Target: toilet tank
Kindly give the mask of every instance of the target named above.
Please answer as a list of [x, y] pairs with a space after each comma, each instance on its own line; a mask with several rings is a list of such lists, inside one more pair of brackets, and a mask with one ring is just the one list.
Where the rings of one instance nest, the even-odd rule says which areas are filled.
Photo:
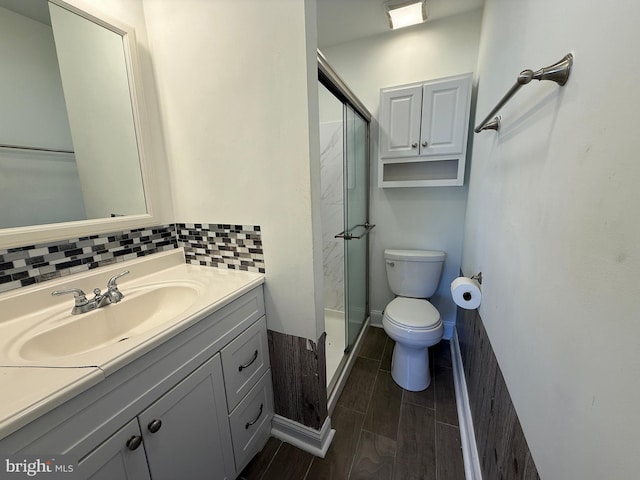
[[386, 249], [384, 253], [388, 283], [393, 293], [399, 296], [418, 298], [430, 298], [437, 290], [446, 256], [446, 252], [426, 250], [408, 250]]

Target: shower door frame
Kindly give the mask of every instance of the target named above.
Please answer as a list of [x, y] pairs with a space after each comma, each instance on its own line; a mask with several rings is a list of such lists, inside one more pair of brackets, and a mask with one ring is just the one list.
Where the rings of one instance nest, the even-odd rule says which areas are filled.
[[[369, 225], [370, 214], [371, 176], [371, 157], [370, 132], [372, 115], [357, 97], [353, 93], [346, 84], [330, 66], [322, 53], [318, 49], [317, 53], [318, 73], [318, 81], [341, 101], [352, 108], [366, 123], [365, 153], [367, 161], [366, 170], [367, 179], [366, 198], [366, 225]], [[349, 337], [357, 338], [370, 314], [370, 265], [369, 256], [370, 250], [369, 227], [367, 227], [365, 253], [366, 257], [365, 268], [365, 309], [364, 316], [357, 335], [349, 335], [349, 324], [347, 303], [349, 299], [345, 297], [345, 355], [350, 352], [352, 345]], [[343, 128], [347, 129], [346, 124], [343, 120]], [[343, 163], [346, 169], [346, 156]], [[348, 274], [345, 267], [345, 280]], [[345, 281], [345, 294], [347, 286]]]

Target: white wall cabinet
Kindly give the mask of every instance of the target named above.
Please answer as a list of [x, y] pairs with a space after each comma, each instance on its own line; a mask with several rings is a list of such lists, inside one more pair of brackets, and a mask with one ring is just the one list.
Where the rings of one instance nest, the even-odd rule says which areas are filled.
[[422, 85], [414, 86], [393, 87], [381, 90], [380, 119], [380, 148], [379, 153], [381, 158], [411, 158], [419, 155], [419, 150], [422, 103]]
[[248, 292], [108, 377], [103, 381], [0, 441], [0, 451], [7, 454], [39, 454], [43, 452], [68, 455], [77, 462], [76, 478], [98, 480], [171, 480], [182, 478], [193, 480], [231, 480], [237, 477], [249, 461], [265, 444], [270, 434], [273, 411], [273, 397], [262, 286]]
[[381, 89], [379, 132], [379, 187], [443, 186], [463, 185], [471, 98], [472, 73], [420, 83]]

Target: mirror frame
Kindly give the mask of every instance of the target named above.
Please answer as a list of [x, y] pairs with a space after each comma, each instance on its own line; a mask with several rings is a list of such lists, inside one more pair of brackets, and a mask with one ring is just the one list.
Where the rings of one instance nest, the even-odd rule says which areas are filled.
[[129, 79], [129, 87], [142, 181], [142, 185], [148, 213], [123, 217], [105, 218], [0, 229], [0, 249], [4, 249], [50, 242], [72, 238], [131, 229], [160, 224], [153, 210], [151, 190], [152, 191], [150, 170], [145, 157], [144, 134], [150, 132], [144, 101], [141, 69], [137, 53], [137, 44], [134, 29], [106, 15], [92, 6], [77, 0], [49, 0], [49, 1], [107, 29], [122, 36], [125, 60]]

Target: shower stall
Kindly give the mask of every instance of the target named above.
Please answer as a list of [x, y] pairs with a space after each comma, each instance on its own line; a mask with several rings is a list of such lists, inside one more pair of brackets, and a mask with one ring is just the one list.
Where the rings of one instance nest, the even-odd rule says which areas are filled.
[[342, 373], [349, 368], [350, 354], [354, 349], [369, 315], [368, 281], [369, 267], [369, 233], [374, 226], [369, 223], [369, 190], [370, 186], [369, 135], [370, 114], [331, 68], [318, 52], [322, 207], [321, 211], [323, 239], [324, 294], [328, 393], [339, 384]]

